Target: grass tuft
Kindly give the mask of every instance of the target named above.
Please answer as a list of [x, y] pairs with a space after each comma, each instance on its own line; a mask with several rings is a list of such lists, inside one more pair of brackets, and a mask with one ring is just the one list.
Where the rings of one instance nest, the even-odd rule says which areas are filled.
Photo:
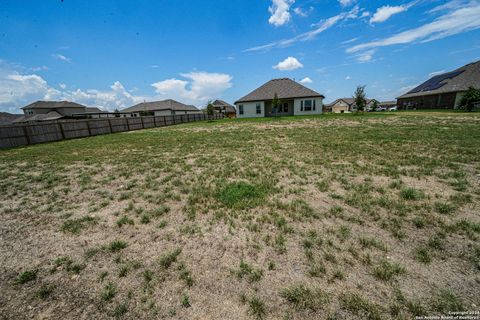
[[293, 285], [282, 290], [280, 294], [283, 298], [293, 305], [295, 308], [300, 310], [305, 309], [309, 309], [315, 311], [321, 309], [329, 303], [329, 296], [325, 292], [318, 288], [310, 288], [301, 284], [299, 285]]
[[402, 188], [400, 192], [401, 197], [405, 200], [420, 200], [425, 198], [425, 195], [423, 191], [421, 190], [410, 187], [404, 187], [406, 188]]
[[249, 208], [254, 207], [260, 204], [266, 196], [268, 192], [268, 188], [262, 185], [256, 185], [244, 182], [234, 182], [228, 184], [221, 189], [216, 195], [217, 200], [218, 200], [226, 206], [232, 208]]
[[15, 280], [15, 283], [18, 284], [24, 284], [31, 281], [35, 280], [37, 278], [38, 270], [36, 269], [32, 270], [28, 270], [23, 272], [24, 273], [19, 274]]
[[385, 259], [382, 259], [373, 269], [373, 275], [377, 278], [383, 281], [388, 281], [392, 280], [397, 276], [406, 273], [406, 272], [405, 268], [394, 262], [391, 262]]
[[159, 262], [161, 267], [165, 268], [163, 269], [168, 269], [173, 263], [177, 261], [178, 256], [181, 254], [182, 250], [178, 248], [161, 256]]

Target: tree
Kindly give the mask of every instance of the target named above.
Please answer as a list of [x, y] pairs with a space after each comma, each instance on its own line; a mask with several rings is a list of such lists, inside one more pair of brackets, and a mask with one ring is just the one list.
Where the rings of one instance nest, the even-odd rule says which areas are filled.
[[215, 110], [213, 104], [210, 102], [209, 102], [206, 108], [206, 111], [207, 115], [211, 115], [210, 116], [214, 115]]
[[459, 107], [461, 109], [470, 112], [474, 109], [475, 105], [476, 102], [480, 102], [480, 89], [476, 89], [472, 87], [469, 87], [467, 91], [464, 94], [460, 102]]
[[357, 108], [357, 111], [364, 111], [367, 102], [366, 99], [365, 86], [359, 86], [361, 85], [357, 86], [357, 87], [353, 97]]
[[372, 111], [376, 111], [378, 109], [379, 105], [378, 101], [374, 99], [373, 98], [372, 107]]
[[275, 91], [274, 96], [272, 100], [272, 107], [274, 111], [275, 115], [277, 112], [277, 111], [281, 105], [282, 103], [280, 99], [279, 99], [277, 94]]

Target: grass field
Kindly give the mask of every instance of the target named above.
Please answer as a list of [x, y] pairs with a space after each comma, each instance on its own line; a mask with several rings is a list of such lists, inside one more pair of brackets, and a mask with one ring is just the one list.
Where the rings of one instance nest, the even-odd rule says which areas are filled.
[[356, 115], [327, 115], [311, 117], [203, 122], [26, 147], [0, 151], [0, 318], [76, 319], [141, 318], [192, 319], [409, 319], [416, 315], [445, 314], [450, 311], [480, 309], [480, 114], [407, 112], [403, 113]]

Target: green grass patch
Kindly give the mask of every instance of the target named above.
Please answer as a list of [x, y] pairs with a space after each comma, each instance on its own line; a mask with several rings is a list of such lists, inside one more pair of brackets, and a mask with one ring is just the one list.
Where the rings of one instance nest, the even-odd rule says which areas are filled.
[[95, 218], [91, 216], [84, 216], [84, 217], [76, 219], [71, 219], [67, 220], [63, 223], [61, 228], [63, 232], [68, 232], [74, 234], [78, 234], [82, 231], [81, 230], [93, 225], [97, 224], [96, 218]]
[[16, 277], [15, 282], [17, 284], [24, 284], [31, 281], [36, 280], [38, 272], [37, 268], [32, 270], [27, 270], [23, 272]]
[[302, 284], [298, 284], [283, 289], [280, 293], [281, 297], [291, 304], [294, 308], [299, 310], [303, 310], [307, 309], [315, 311], [322, 309], [331, 301], [327, 293], [322, 290], [318, 288], [314, 288], [308, 287]]
[[224, 204], [226, 206], [232, 208], [249, 208], [254, 207], [260, 205], [268, 194], [269, 189], [264, 185], [251, 184], [246, 182], [234, 182], [226, 185], [219, 190], [216, 195], [217, 200]]
[[176, 262], [179, 255], [181, 254], [182, 250], [178, 248], [170, 252], [166, 253], [160, 257], [159, 262], [160, 266], [165, 269], [168, 269], [172, 264]]

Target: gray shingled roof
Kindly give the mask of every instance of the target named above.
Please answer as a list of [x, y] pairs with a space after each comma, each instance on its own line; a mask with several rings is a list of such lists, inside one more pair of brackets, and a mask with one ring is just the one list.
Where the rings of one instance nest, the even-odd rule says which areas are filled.
[[177, 101], [170, 99], [166, 100], [149, 102], [144, 102], [125, 109], [120, 112], [132, 112], [149, 111], [153, 112], [154, 111], [168, 110], [179, 111], [199, 111], [199, 109], [192, 105], [186, 105]]
[[20, 114], [13, 114], [5, 112], [0, 112], [0, 125], [7, 125], [13, 123], [13, 121], [22, 117], [24, 116]]
[[324, 96], [290, 79], [286, 78], [282, 78], [280, 79], [274, 79], [269, 81], [242, 98], [235, 102], [235, 104], [242, 102], [261, 101], [268, 100], [272, 100], [276, 92], [279, 99], [305, 98], [308, 97], [324, 97]]
[[63, 118], [63, 116], [57, 112], [55, 111], [51, 111], [45, 114], [39, 114], [28, 116], [23, 116], [13, 121], [13, 123], [31, 122], [38, 121], [44, 121], [55, 120]]
[[403, 95], [397, 98], [397, 99], [444, 93], [452, 92], [465, 91], [470, 87], [480, 88], [480, 60], [466, 65], [450, 72], [435, 76]]
[[108, 113], [108, 111], [103, 111], [100, 109], [96, 107], [87, 107], [85, 111], [85, 113]]
[[213, 102], [212, 103], [212, 104], [214, 107], [225, 108], [225, 112], [231, 112], [235, 113], [236, 111], [235, 107], [226, 102], [218, 99]]
[[30, 104], [20, 109], [26, 110], [25, 109], [45, 109], [66, 108], [86, 108], [86, 106], [74, 102], [66, 101], [37, 101], [35, 102]]

